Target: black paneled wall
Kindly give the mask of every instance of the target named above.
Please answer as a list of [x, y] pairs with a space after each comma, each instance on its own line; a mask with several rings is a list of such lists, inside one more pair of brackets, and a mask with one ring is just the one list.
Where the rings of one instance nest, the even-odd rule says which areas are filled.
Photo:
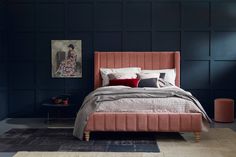
[[[9, 117], [40, 116], [42, 112], [40, 107], [40, 103], [51, 96], [63, 93], [73, 93], [75, 101], [80, 105], [85, 95], [93, 89], [93, 53], [95, 50], [106, 51], [168, 51], [181, 50], [181, 84], [183, 88], [192, 92], [200, 101], [209, 114], [213, 116], [213, 101], [215, 97], [227, 97], [236, 98], [236, 2], [224, 0], [213, 1], [207, 0], [197, 1], [185, 0], [187, 1], [153, 0], [19, 0], [9, 0], [7, 20], [8, 20], [8, 63], [9, 85]], [[51, 52], [50, 43], [51, 39], [82, 39], [83, 53], [83, 79], [51, 79]]]
[[0, 1], [0, 120], [6, 117], [7, 115], [7, 77], [7, 44], [6, 39], [7, 41], [6, 24], [5, 20], [6, 14], [6, 1], [4, 0], [5, 1]]

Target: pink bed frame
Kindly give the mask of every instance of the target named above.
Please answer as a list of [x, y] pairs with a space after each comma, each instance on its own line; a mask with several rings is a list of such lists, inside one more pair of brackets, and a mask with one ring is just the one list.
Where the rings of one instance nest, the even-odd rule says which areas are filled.
[[[195, 136], [195, 140], [196, 142], [200, 141], [200, 137], [202, 117], [201, 113], [148, 113], [126, 112], [96, 112], [91, 114], [84, 132], [86, 142], [89, 141], [90, 132], [97, 131], [135, 131], [158, 132], [193, 132]], [[159, 69], [176, 68], [176, 85], [180, 87], [180, 53], [176, 51], [177, 52], [95, 52], [94, 61], [94, 87], [95, 89], [101, 86], [102, 81], [100, 73], [100, 68], [111, 68], [134, 67], [140, 67], [143, 69]]]

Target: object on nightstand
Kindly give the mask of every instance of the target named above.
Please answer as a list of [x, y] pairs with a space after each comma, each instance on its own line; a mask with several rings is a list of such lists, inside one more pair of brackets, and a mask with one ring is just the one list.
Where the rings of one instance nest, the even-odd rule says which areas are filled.
[[56, 96], [55, 96], [44, 102], [42, 104], [43, 109], [47, 112], [47, 117], [46, 121], [48, 125], [50, 123], [48, 122], [54, 119], [63, 119], [67, 118], [68, 115], [66, 115], [68, 111], [73, 110], [75, 109], [76, 105], [75, 103], [72, 103], [71, 99], [71, 95], [67, 94], [62, 95]]
[[69, 104], [70, 96], [71, 95], [59, 95], [61, 96], [56, 96], [51, 98], [52, 103], [55, 104], [59, 104], [62, 105], [60, 104], [67, 105]]
[[70, 104], [68, 102], [70, 101], [67, 99], [65, 100], [63, 100], [63, 104], [66, 105]]
[[217, 122], [233, 122], [234, 120], [234, 101], [233, 99], [223, 98], [217, 98], [216, 100], [215, 98], [214, 105], [215, 109], [213, 110], [215, 110], [214, 117], [215, 115], [214, 120]]

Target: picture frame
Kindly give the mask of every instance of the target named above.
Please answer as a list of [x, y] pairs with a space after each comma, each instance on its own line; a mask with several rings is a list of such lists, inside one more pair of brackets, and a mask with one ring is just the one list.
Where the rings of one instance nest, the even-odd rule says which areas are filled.
[[80, 40], [51, 40], [51, 56], [52, 74], [52, 78], [82, 78], [82, 41]]

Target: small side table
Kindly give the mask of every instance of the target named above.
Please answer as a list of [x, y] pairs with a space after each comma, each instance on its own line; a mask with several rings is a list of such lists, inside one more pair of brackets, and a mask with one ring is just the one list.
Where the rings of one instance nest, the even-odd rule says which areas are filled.
[[[48, 125], [49, 123], [50, 122], [52, 118], [51, 114], [57, 112], [58, 116], [59, 114], [59, 113], [64, 111], [67, 110], [71, 109], [77, 105], [75, 104], [66, 104], [68, 105], [61, 104], [45, 103], [44, 104], [43, 102], [42, 107], [46, 109], [47, 113], [47, 117], [45, 121]], [[57, 116], [57, 119], [62, 118], [60, 115], [58, 118]]]
[[214, 120], [217, 122], [233, 122], [234, 120], [234, 101], [233, 99], [223, 98], [217, 98], [216, 100], [215, 98], [214, 105]]

